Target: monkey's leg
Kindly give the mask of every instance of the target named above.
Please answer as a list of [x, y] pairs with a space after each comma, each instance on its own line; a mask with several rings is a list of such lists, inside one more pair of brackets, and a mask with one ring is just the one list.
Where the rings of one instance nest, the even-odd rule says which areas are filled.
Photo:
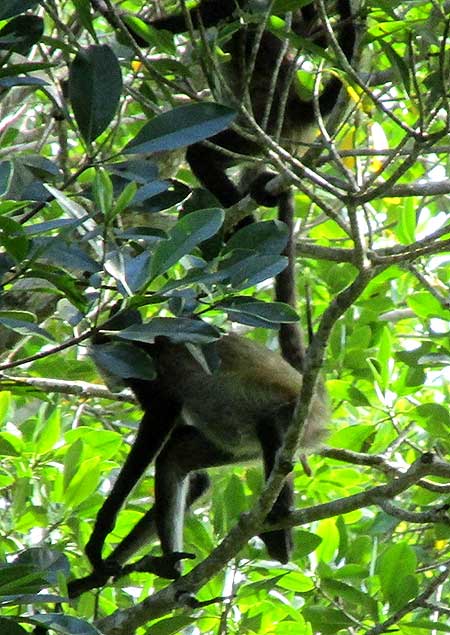
[[[260, 422], [257, 431], [261, 445], [266, 479], [268, 478], [274, 466], [277, 454], [283, 442], [283, 434], [281, 429], [274, 422], [274, 418]], [[260, 537], [266, 545], [269, 555], [282, 563], [287, 563], [290, 558], [293, 546], [292, 533], [292, 529], [278, 529], [260, 534]], [[268, 521], [276, 522], [280, 520], [290, 512], [293, 502], [293, 487], [291, 481], [287, 480], [284, 484], [282, 489], [270, 512], [267, 517]]]
[[[106, 537], [114, 527], [116, 516], [124, 501], [164, 443], [175, 424], [175, 413], [171, 413], [169, 418], [166, 413], [164, 419], [162, 415], [162, 408], [158, 408], [158, 411], [146, 412], [142, 419], [134, 442], [129, 454], [109, 495], [97, 515], [93, 531], [87, 544], [85, 550], [94, 570], [100, 570], [105, 566], [102, 557], [102, 549]], [[113, 569], [113, 563], [110, 558], [107, 565]]]
[[[111, 560], [122, 565], [137, 551], [148, 543], [152, 537], [154, 537], [157, 531], [155, 519], [155, 509], [153, 506], [139, 521], [121, 542], [117, 545], [108, 558], [106, 558], [106, 562]], [[186, 501], [186, 510], [199, 498], [206, 492], [210, 484], [210, 480], [206, 472], [202, 471], [190, 473], [189, 480], [188, 491]]]
[[[155, 504], [153, 509], [155, 516], [155, 520], [163, 554], [170, 554], [174, 552], [183, 552], [183, 526], [184, 516], [188, 501], [188, 482], [190, 473], [205, 468], [233, 463], [233, 455], [219, 449], [212, 443], [194, 426], [184, 425], [176, 428], [158, 457], [155, 466]], [[175, 571], [179, 573], [180, 567], [179, 561], [175, 567]], [[197, 488], [201, 493], [202, 487]]]

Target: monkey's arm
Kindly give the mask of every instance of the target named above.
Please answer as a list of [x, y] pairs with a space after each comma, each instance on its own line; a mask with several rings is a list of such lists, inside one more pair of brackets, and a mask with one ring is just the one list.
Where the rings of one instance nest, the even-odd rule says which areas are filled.
[[[201, 23], [205, 29], [215, 26], [220, 22], [228, 19], [232, 16], [236, 9], [236, 0], [203, 0], [197, 6], [189, 11], [189, 16], [194, 28], [198, 28]], [[167, 30], [176, 34], [188, 31], [184, 14], [175, 14], [155, 20], [150, 23], [154, 28]]]
[[118, 563], [114, 563], [108, 558], [105, 562], [102, 558], [102, 551], [105, 539], [114, 526], [117, 514], [125, 500], [144, 472], [147, 467], [160, 450], [174, 426], [177, 413], [168, 411], [163, 414], [160, 403], [149, 411], [145, 412], [140, 424], [135, 440], [129, 454], [109, 495], [98, 513], [93, 530], [85, 550], [94, 570], [102, 570], [106, 565], [112, 570], [117, 567]]
[[[216, 25], [220, 22], [228, 19], [232, 16], [236, 9], [236, 0], [202, 0], [199, 5], [188, 11], [193, 27], [197, 29], [201, 23], [205, 29]], [[174, 34], [180, 34], [188, 31], [188, 27], [183, 13], [176, 13], [165, 17], [150, 21], [141, 18], [143, 22], [159, 30], [166, 30]], [[92, 5], [109, 23], [113, 28], [117, 28], [118, 24], [117, 15], [121, 18], [126, 16], [126, 13], [118, 9], [114, 13], [110, 11], [104, 0], [91, 0]], [[149, 47], [149, 43], [133, 30], [132, 26], [125, 24], [130, 33], [140, 47]]]

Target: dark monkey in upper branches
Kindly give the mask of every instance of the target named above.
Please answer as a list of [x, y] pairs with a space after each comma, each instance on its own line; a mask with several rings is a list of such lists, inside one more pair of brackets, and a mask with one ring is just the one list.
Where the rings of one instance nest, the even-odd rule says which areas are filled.
[[[229, 38], [222, 46], [228, 57], [220, 69], [232, 94], [232, 102], [245, 105], [257, 123], [269, 136], [278, 133], [281, 145], [301, 155], [316, 136], [317, 128], [316, 105], [324, 118], [329, 114], [337, 102], [342, 85], [341, 80], [334, 74], [325, 82], [315, 104], [314, 98], [306, 99], [302, 98], [295, 72], [297, 67], [297, 50], [266, 28], [260, 31], [257, 18], [262, 18], [261, 10], [269, 6], [269, 0], [202, 0], [188, 13], [194, 28], [219, 26], [223, 24], [237, 25]], [[263, 143], [250, 139], [235, 129], [228, 129], [187, 148], [186, 158], [193, 172], [201, 184], [216, 197], [224, 207], [232, 206], [249, 193], [260, 205], [275, 206], [278, 199], [266, 190], [265, 186], [276, 174], [266, 170], [245, 178], [238, 185], [226, 174], [227, 169], [242, 161], [242, 154], [250, 161], [264, 153]], [[290, 32], [325, 50], [328, 45], [327, 33], [321, 22], [315, 2], [311, 2], [291, 12]], [[335, 6], [337, 41], [347, 60], [352, 61], [356, 40], [356, 26], [350, 0], [325, 0], [326, 8]], [[179, 13], [148, 22], [152, 27], [176, 34], [187, 32], [185, 16]], [[102, 0], [90, 0], [112, 25], [116, 26], [115, 17]], [[149, 44], [128, 26], [129, 31], [139, 45], [145, 47]], [[241, 116], [237, 122], [252, 133], [251, 128]], [[248, 14], [256, 5], [260, 13]], [[229, 153], [241, 154], [241, 159], [235, 159]], [[224, 94], [224, 101], [229, 101], [231, 96]], [[239, 23], [239, 14], [245, 15]]]
[[[248, 24], [234, 22], [237, 28], [223, 47], [229, 58], [220, 67], [237, 104], [245, 104], [257, 123], [271, 136], [279, 130], [280, 144], [302, 154], [314, 138], [317, 130], [315, 105], [313, 99], [302, 99], [295, 74], [297, 60], [291, 46], [286, 47], [285, 42], [267, 29], [260, 33], [257, 21], [247, 19]], [[266, 191], [264, 186], [274, 174], [263, 172], [249, 183], [236, 185], [225, 173], [237, 161], [220, 149], [252, 158], [262, 154], [263, 148], [259, 142], [252, 141], [235, 130], [228, 129], [206, 140], [215, 144], [215, 148], [201, 141], [188, 147], [186, 157], [193, 172], [203, 186], [215, 195], [223, 207], [231, 207], [249, 192], [261, 205], [275, 206], [278, 200]], [[252, 3], [247, 0], [203, 0], [189, 14], [193, 27], [197, 29], [201, 23], [206, 28], [239, 19], [239, 11], [246, 11]], [[292, 12], [291, 31], [322, 48], [327, 48], [327, 37], [319, 18], [315, 3], [311, 2]], [[352, 14], [351, 0], [336, 0], [335, 9], [337, 16], [337, 41], [348, 60], [352, 60], [356, 36], [355, 22]], [[317, 99], [317, 105], [322, 117], [326, 117], [336, 104], [342, 84], [339, 78], [333, 75], [326, 81]], [[180, 13], [150, 22], [153, 27], [167, 30], [175, 34], [187, 31], [185, 17]], [[237, 121], [245, 128], [245, 122], [241, 118]], [[264, 7], [269, 2], [258, 2]], [[248, 81], [249, 69], [252, 75]], [[328, 0], [327, 6], [334, 4]]]

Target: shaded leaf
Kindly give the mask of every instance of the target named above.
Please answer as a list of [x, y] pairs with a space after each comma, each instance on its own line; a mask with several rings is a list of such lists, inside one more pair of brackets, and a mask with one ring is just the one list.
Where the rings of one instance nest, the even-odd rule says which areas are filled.
[[122, 78], [119, 63], [112, 49], [106, 45], [93, 45], [79, 52], [70, 66], [69, 79], [69, 94], [76, 121], [84, 140], [89, 143], [96, 139], [107, 127], [116, 113], [122, 89]]
[[124, 342], [113, 342], [105, 344], [91, 346], [91, 355], [95, 363], [101, 372], [109, 375], [116, 376], [124, 379], [133, 378], [138, 378], [144, 380], [150, 380], [154, 378], [156, 374], [153, 362], [150, 356], [144, 351], [135, 345]]
[[3, 635], [26, 635], [27, 631], [20, 626], [17, 622], [12, 619], [8, 619], [0, 616], [0, 630]]
[[223, 309], [231, 320], [240, 323], [255, 327], [272, 328], [277, 328], [282, 323], [292, 323], [297, 322], [299, 318], [294, 309], [288, 305], [280, 302], [263, 302], [246, 297], [235, 297], [228, 301], [224, 301], [218, 304], [217, 308]]
[[205, 102], [206, 103], [191, 104], [179, 107], [155, 117], [145, 125], [134, 139], [124, 149], [124, 153], [143, 153], [156, 152], [184, 147], [205, 139], [214, 135], [228, 127], [236, 115], [235, 111], [227, 107], [217, 104]]
[[253, 223], [244, 227], [231, 236], [222, 253], [227, 253], [235, 249], [249, 249], [254, 250], [266, 255], [271, 254], [280, 254], [286, 245], [288, 238], [288, 228], [284, 223], [275, 220]]
[[173, 265], [177, 263], [181, 258], [192, 251], [195, 247], [215, 234], [221, 228], [224, 218], [224, 212], [219, 209], [211, 209], [207, 210], [199, 210], [181, 218], [169, 233], [169, 238], [160, 242], [156, 248], [152, 259], [151, 268], [151, 277], [153, 278], [163, 273]]
[[23, 320], [19, 320], [7, 317], [3, 317], [0, 313], [0, 323], [7, 328], [24, 336], [37, 336], [41, 337], [50, 341], [54, 341], [54, 338], [45, 330], [36, 324]]
[[174, 342], [187, 342], [201, 344], [212, 342], [220, 337], [220, 332], [210, 325], [203, 321], [186, 318], [154, 318], [147, 324], [135, 325], [114, 334], [119, 337], [131, 340], [152, 343], [156, 336], [165, 336], [170, 338]]
[[19, 15], [8, 22], [4, 27], [0, 29], [0, 50], [6, 50], [26, 55], [32, 46], [38, 42], [42, 37], [44, 29], [44, 22], [41, 17], [27, 14], [28, 15]]
[[2, 0], [2, 4], [0, 8], [0, 20], [4, 20], [14, 16], [25, 12], [38, 4], [40, 0]]
[[30, 623], [41, 625], [63, 635], [100, 635], [100, 632], [92, 625], [79, 618], [57, 613], [53, 614], [45, 614], [35, 615], [31, 618], [27, 619]]

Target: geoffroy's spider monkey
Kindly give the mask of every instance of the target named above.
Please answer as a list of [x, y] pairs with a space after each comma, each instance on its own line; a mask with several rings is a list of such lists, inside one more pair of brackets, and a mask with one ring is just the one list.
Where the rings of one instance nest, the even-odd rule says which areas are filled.
[[[290, 363], [279, 354], [243, 336], [228, 333], [212, 345], [218, 361], [217, 367], [210, 371], [186, 345], [171, 342], [168, 338], [157, 337], [154, 344], [138, 343], [139, 347], [150, 355], [155, 365], [156, 377], [148, 380], [129, 378], [126, 382], [136, 395], [144, 412], [134, 443], [114, 485], [98, 514], [85, 551], [93, 567], [92, 575], [69, 583], [69, 594], [73, 598], [87, 589], [104, 584], [110, 575], [123, 573], [125, 561], [157, 533], [164, 557], [153, 559], [154, 567], [145, 569], [173, 579], [180, 575], [180, 559], [190, 554], [183, 554], [183, 520], [187, 508], [205, 492], [210, 484], [205, 468], [240, 463], [262, 457], [266, 479], [270, 475], [291, 419], [302, 384], [302, 374], [295, 367], [300, 368], [303, 360], [303, 350], [297, 326], [287, 323], [280, 334], [283, 355]], [[113, 528], [117, 514], [125, 500], [148, 466], [155, 459], [155, 498], [153, 506], [104, 561], [102, 555], [105, 538]], [[311, 403], [310, 410], [301, 435], [300, 444], [302, 451], [318, 445], [323, 437], [328, 414], [327, 401], [323, 387], [319, 384]], [[284, 563], [289, 560], [292, 548], [292, 529], [274, 529], [260, 534], [271, 557]], [[292, 235], [285, 251], [289, 264], [277, 280], [277, 299], [292, 302], [294, 294], [293, 279], [294, 253]], [[292, 483], [287, 479], [268, 517], [269, 521], [278, 522], [289, 513], [293, 499]], [[289, 193], [280, 195], [280, 210], [285, 209], [284, 220], [291, 224], [293, 212]], [[112, 318], [105, 327], [108, 331], [122, 327], [119, 315]]]
[[[247, 0], [202, 0], [188, 15], [194, 28], [215, 26], [231, 22], [237, 26], [223, 46], [228, 60], [219, 66], [234, 97], [234, 103], [245, 104], [257, 123], [271, 136], [278, 130], [281, 144], [290, 148], [294, 153], [303, 154], [308, 144], [313, 140], [317, 130], [317, 106], [322, 117], [326, 117], [336, 104], [342, 84], [340, 79], [333, 74], [326, 82], [316, 101], [302, 98], [295, 74], [297, 60], [291, 46], [286, 46], [285, 41], [266, 28], [261, 33], [255, 15], [238, 23], [239, 13], [248, 11], [252, 3]], [[186, 158], [193, 172], [202, 185], [217, 198], [224, 207], [232, 206], [249, 193], [260, 205], [275, 206], [278, 199], [266, 190], [265, 186], [274, 176], [273, 172], [265, 170], [250, 178], [250, 182], [235, 183], [225, 172], [237, 162], [226, 151], [253, 158], [262, 154], [264, 150], [260, 142], [251, 140], [236, 129], [228, 129], [208, 139], [215, 147], [206, 142], [195, 143], [187, 148]], [[291, 31], [295, 36], [299, 36], [324, 49], [328, 46], [328, 39], [313, 1], [291, 12]], [[338, 44], [350, 62], [354, 52], [356, 37], [355, 21], [351, 10], [351, 0], [335, 0], [338, 21], [336, 27]], [[150, 22], [151, 26], [177, 34], [188, 31], [184, 14], [174, 14]], [[239, 124], [246, 128], [246, 122], [240, 118]], [[147, 44], [136, 35], [139, 44]], [[270, 3], [259, 2], [260, 8]]]
[[[217, 368], [209, 371], [185, 345], [173, 343], [168, 338], [157, 338], [153, 344], [138, 344], [153, 358], [157, 377], [146, 380], [130, 378], [126, 381], [136, 395], [144, 412], [133, 446], [108, 497], [99, 512], [85, 551], [93, 567], [92, 576], [69, 584], [69, 594], [73, 597], [87, 589], [105, 583], [109, 574], [120, 573], [128, 559], [157, 533], [164, 556], [154, 570], [162, 575], [175, 578], [180, 574], [180, 559], [183, 555], [183, 520], [186, 509], [206, 491], [209, 481], [205, 468], [238, 463], [262, 457], [266, 479], [272, 471], [302, 385], [303, 350], [298, 330], [291, 324], [280, 328], [280, 347], [284, 357], [249, 339], [233, 334], [226, 335], [213, 345], [217, 358]], [[105, 538], [113, 528], [117, 514], [129, 494], [148, 466], [155, 458], [155, 501], [153, 506], [105, 560], [102, 554]], [[230, 160], [219, 151], [199, 142], [188, 149], [188, 160], [197, 177], [226, 207], [233, 204], [244, 195], [225, 174]], [[294, 305], [294, 254], [292, 238], [292, 201], [289, 193], [283, 193], [277, 199], [281, 219], [290, 224], [290, 240], [287, 247], [288, 267], [277, 278], [276, 299]], [[326, 397], [320, 384], [313, 399], [299, 445], [303, 450], [316, 445], [321, 440], [327, 415]], [[255, 76], [264, 71], [261, 86], [280, 48], [277, 38], [264, 31], [256, 59], [254, 77], [250, 85], [254, 114], [261, 112], [255, 97], [257, 90]], [[284, 133], [288, 134], [290, 124], [299, 117], [297, 129], [303, 130], [314, 122], [314, 103], [304, 101], [290, 89], [286, 108]], [[276, 529], [261, 534], [270, 556], [282, 562], [288, 562], [292, 547], [291, 529]], [[230, 3], [204, 0], [192, 15], [194, 22], [201, 18], [206, 28], [231, 16]], [[348, 1], [337, 0], [341, 21], [339, 43], [349, 59], [354, 45], [354, 34]], [[257, 145], [251, 150], [247, 141], [234, 131], [226, 131], [210, 139], [218, 146], [243, 153], [261, 150]], [[288, 480], [284, 485], [268, 517], [270, 521], [277, 522], [289, 513], [293, 497], [292, 485]], [[323, 114], [328, 113], [336, 102], [341, 85], [339, 80], [331, 79], [319, 97], [319, 106]], [[157, 25], [179, 33], [181, 16], [161, 19]], [[299, 9], [299, 18], [308, 24], [316, 16], [311, 4]], [[279, 77], [287, 77], [292, 62], [287, 57], [282, 60]], [[244, 34], [252, 39], [252, 29], [243, 29]], [[234, 35], [230, 47], [237, 47]], [[111, 321], [106, 329], [115, 329]]]

